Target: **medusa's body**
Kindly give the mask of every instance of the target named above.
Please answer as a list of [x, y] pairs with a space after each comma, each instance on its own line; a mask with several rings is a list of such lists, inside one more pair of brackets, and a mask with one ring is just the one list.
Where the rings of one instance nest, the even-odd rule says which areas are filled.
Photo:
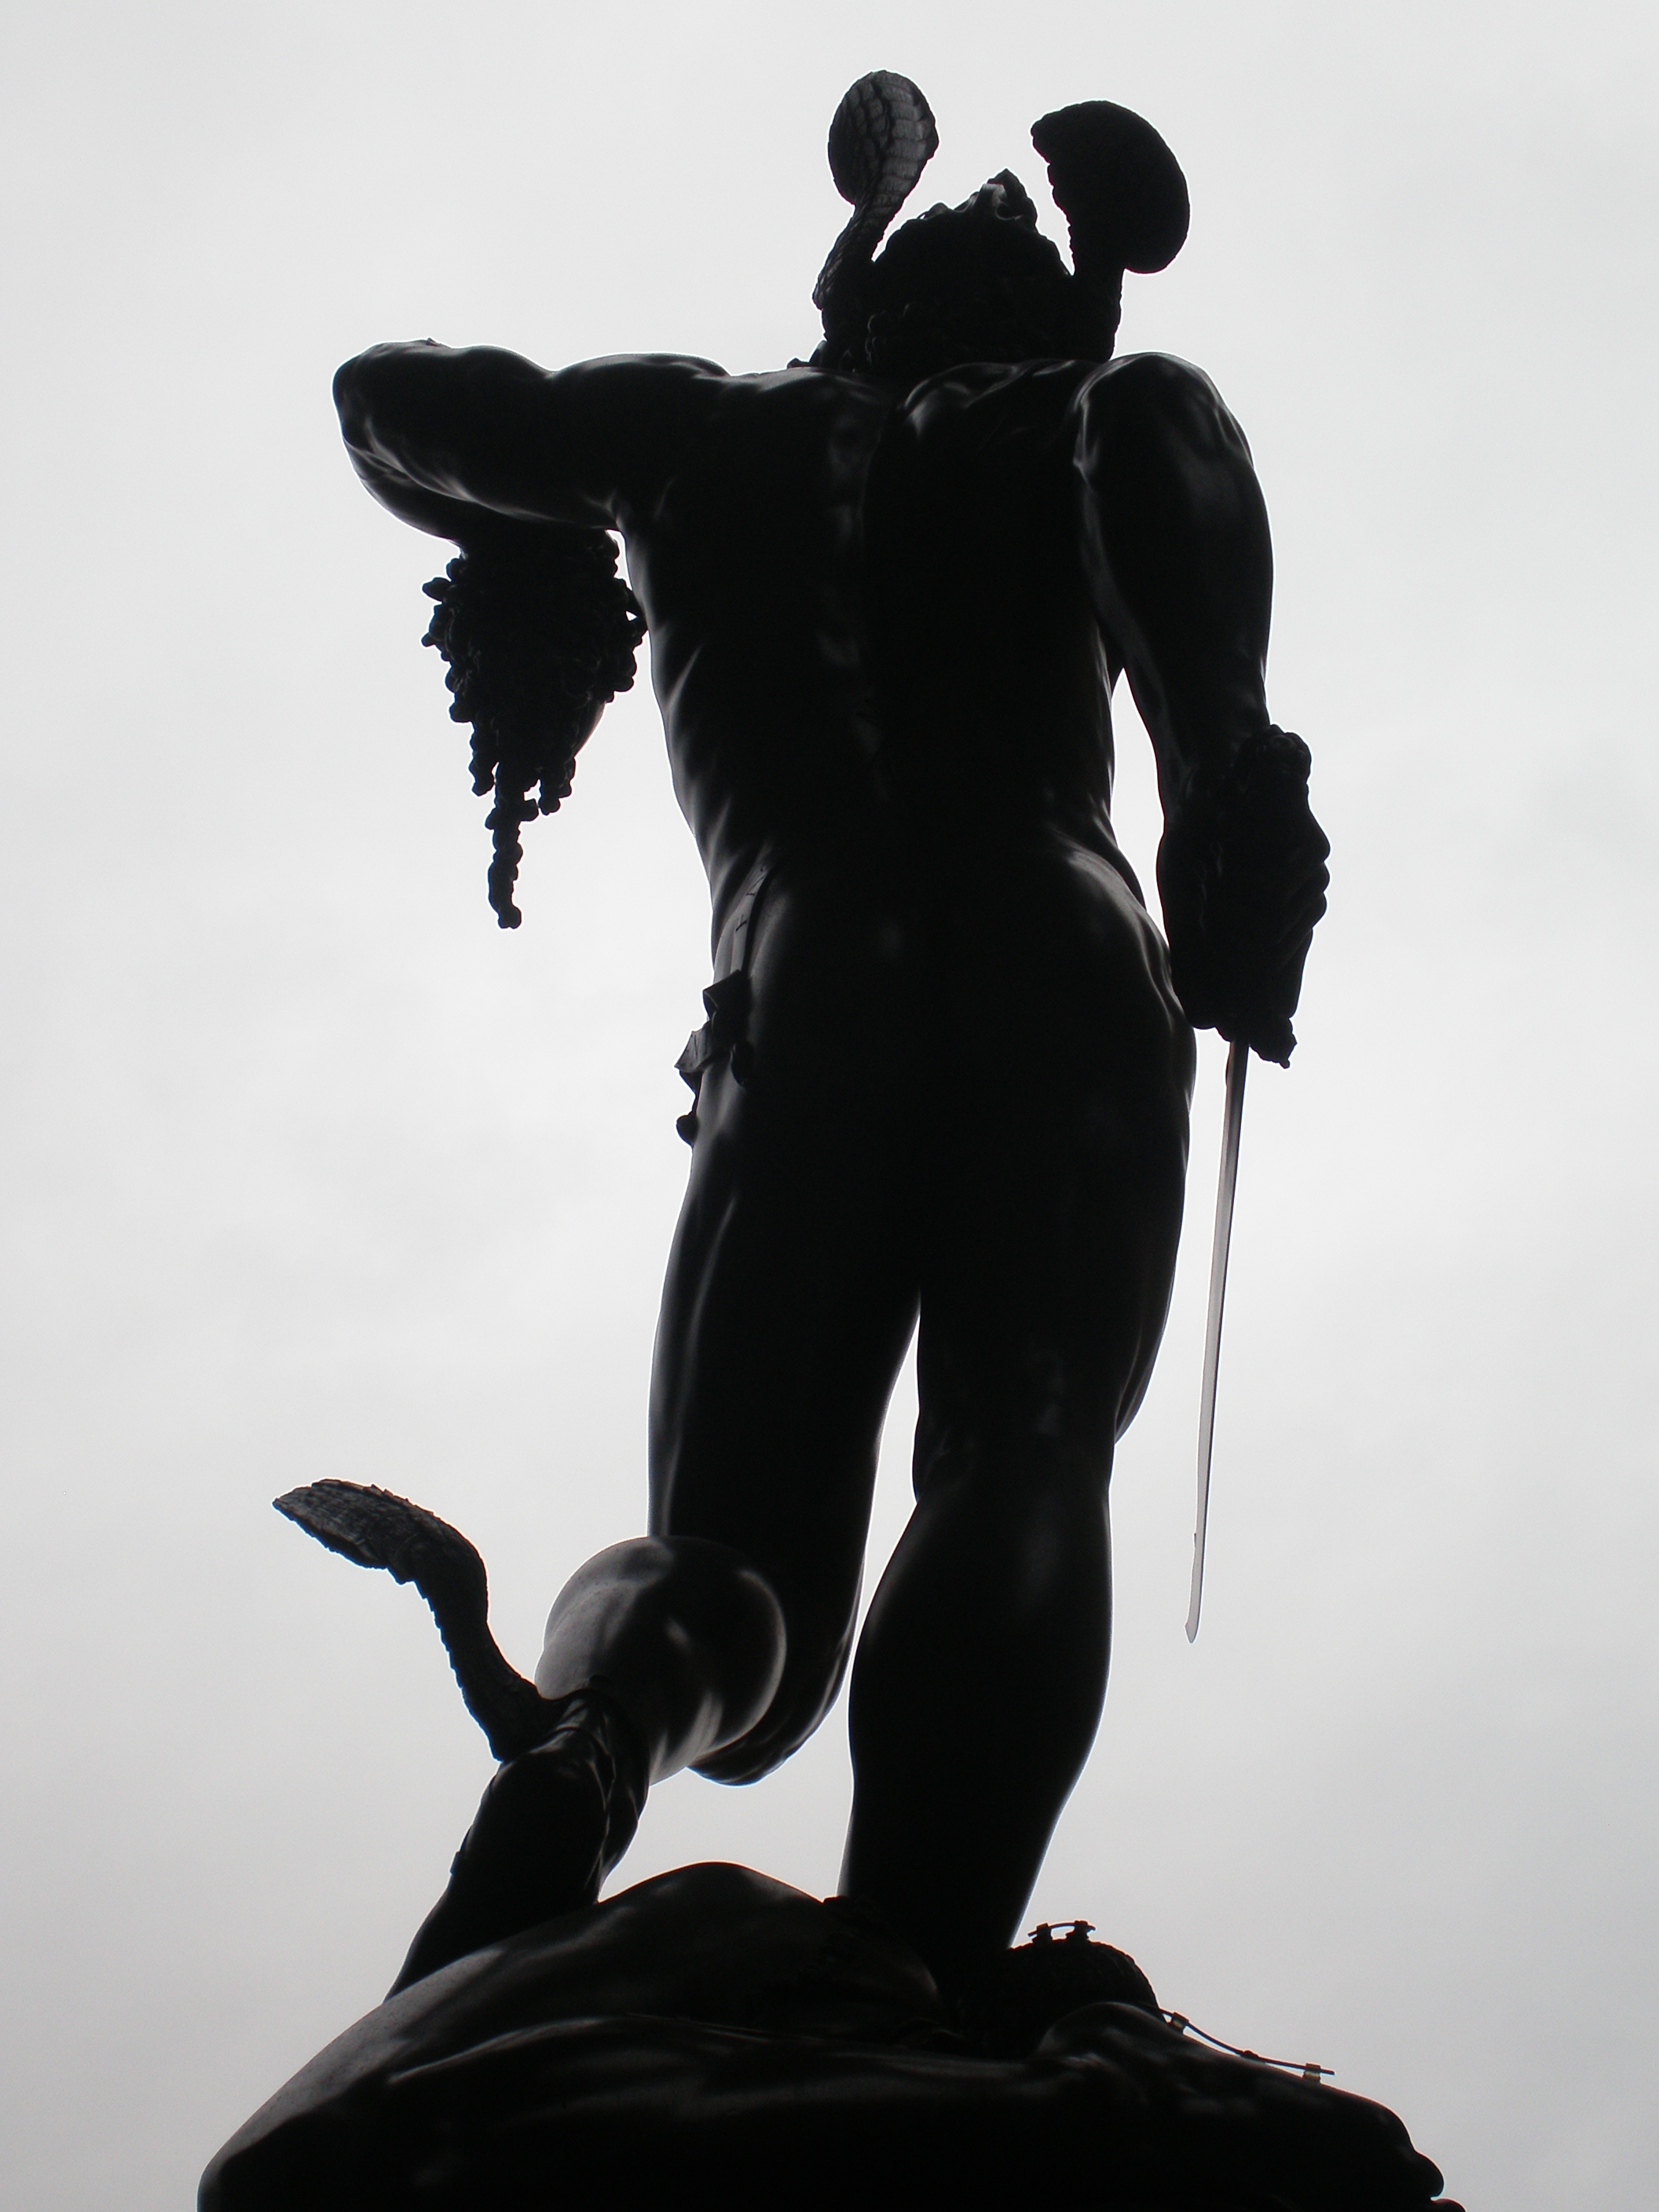
[[[336, 392], [358, 471], [394, 512], [473, 549], [526, 542], [549, 525], [619, 528], [646, 615], [677, 790], [708, 869], [714, 912], [710, 1019], [683, 1062], [696, 1091], [690, 1180], [665, 1284], [651, 1400], [651, 1537], [589, 1564], [556, 1607], [538, 1684], [551, 1697], [600, 1677], [646, 1741], [653, 1774], [688, 1763], [737, 1781], [765, 1772], [817, 1725], [850, 1649], [879, 1429], [894, 1376], [920, 1310], [917, 1510], [873, 1603], [854, 1680], [852, 1729], [857, 1790], [843, 1882], [889, 1910], [942, 1972], [1007, 1940], [1099, 1718], [1110, 1627], [1106, 1492], [1114, 1443], [1144, 1390], [1167, 1308], [1182, 1209], [1193, 1042], [1166, 956], [1111, 830], [1110, 680], [1125, 665], [1158, 753], [1174, 911], [1183, 911], [1182, 825], [1188, 796], [1263, 735], [1271, 566], [1265, 514], [1243, 438], [1206, 379], [1163, 357], [953, 369], [906, 390], [804, 368], [749, 379], [680, 359], [599, 362], [548, 375], [509, 355], [383, 348], [343, 369]], [[1307, 817], [1228, 927], [1256, 936], [1255, 981], [1304, 952], [1322, 884], [1322, 841]], [[1296, 983], [1221, 1017], [1281, 1057]]]

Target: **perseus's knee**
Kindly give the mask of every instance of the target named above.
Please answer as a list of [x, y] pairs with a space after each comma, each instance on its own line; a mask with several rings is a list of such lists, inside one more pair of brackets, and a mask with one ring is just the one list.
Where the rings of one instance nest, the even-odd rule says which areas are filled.
[[746, 1556], [723, 1544], [687, 1536], [645, 1536], [617, 1544], [588, 1559], [559, 1593], [548, 1620], [537, 1686], [548, 1696], [580, 1685], [587, 1671], [615, 1672], [619, 1651], [670, 1650], [720, 1685], [743, 1684], [761, 1706], [769, 1700], [781, 1675], [787, 1641], [784, 1613], [770, 1582]]

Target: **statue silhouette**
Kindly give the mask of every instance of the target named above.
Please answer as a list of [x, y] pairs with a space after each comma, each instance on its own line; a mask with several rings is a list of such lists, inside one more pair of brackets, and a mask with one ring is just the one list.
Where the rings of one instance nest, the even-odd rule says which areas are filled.
[[[1034, 131], [1072, 233], [1069, 273], [1012, 175], [880, 240], [937, 143], [927, 105], [908, 80], [878, 72], [851, 90], [831, 125], [831, 170], [854, 210], [817, 283], [825, 338], [812, 362], [754, 377], [666, 356], [543, 371], [501, 352], [382, 346], [341, 369], [336, 395], [355, 465], [393, 513], [457, 544], [431, 624], [491, 807], [490, 902], [510, 927], [524, 823], [555, 807], [647, 623], [677, 791], [707, 866], [714, 909], [708, 1018], [683, 1054], [691, 1174], [665, 1288], [651, 1396], [649, 1534], [589, 1560], [557, 1598], [533, 1685], [514, 1672], [490, 1637], [483, 1563], [457, 1531], [386, 1492], [325, 1481], [277, 1502], [323, 1542], [422, 1589], [501, 1766], [390, 1996], [303, 2069], [210, 2163], [202, 2212], [659, 2201], [836, 2211], [852, 2200], [1382, 2212], [1427, 2206], [1441, 2180], [1390, 2112], [1243, 2051], [1200, 2049], [1131, 1961], [1078, 1925], [1009, 1948], [1055, 1820], [1093, 1740], [1107, 1679], [1111, 1454], [1144, 1392], [1164, 1320], [1179, 1231], [1195, 1022], [1281, 1061], [1327, 878], [1303, 745], [1269, 722], [1262, 681], [1271, 587], [1267, 520], [1242, 434], [1199, 372], [1160, 356], [1111, 359], [1123, 270], [1161, 268], [1186, 234], [1185, 184], [1151, 127], [1104, 102], [1062, 110]], [[740, 1867], [685, 1867], [595, 1904], [652, 1781], [682, 1766], [746, 1782], [788, 1757], [824, 1717], [848, 1661], [879, 1431], [897, 1364], [919, 1320], [916, 1509], [873, 1602], [853, 1667], [854, 1801], [839, 1897], [817, 1901]], [[1112, 834], [1110, 692], [1125, 670], [1158, 757], [1165, 947]], [[615, 573], [618, 530], [637, 599]]]
[[[502, 1765], [398, 1986], [469, 1949], [590, 1899], [630, 1838], [647, 1785], [683, 1766], [746, 1783], [787, 1759], [824, 1717], [849, 1659], [880, 1428], [897, 1367], [919, 1323], [915, 1510], [873, 1601], [853, 1669], [849, 1723], [856, 1786], [841, 1888], [886, 1915], [950, 1990], [1008, 1945], [1102, 1711], [1110, 1635], [1108, 1485], [1115, 1446], [1144, 1395], [1166, 1316], [1181, 1220], [1195, 1022], [1284, 1062], [1328, 848], [1307, 805], [1307, 750], [1270, 722], [1263, 682], [1272, 588], [1268, 521], [1243, 435], [1204, 375], [1164, 356], [1111, 358], [1123, 270], [1161, 268], [1186, 235], [1186, 186], [1152, 127], [1107, 102], [1064, 109], [1034, 129], [1071, 232], [1071, 273], [1010, 173], [878, 240], [937, 143], [916, 88], [882, 72], [849, 92], [831, 129], [831, 168], [855, 211], [818, 281], [825, 339], [811, 362], [749, 376], [680, 356], [616, 357], [548, 373], [503, 351], [380, 345], [339, 370], [335, 395], [353, 465], [392, 514], [459, 545], [434, 618], [482, 787], [495, 785], [491, 897], [509, 925], [521, 822], [558, 804], [606, 696], [627, 680], [643, 612], [678, 795], [705, 863], [714, 902], [708, 1020], [684, 1051], [691, 1173], [664, 1291], [651, 1394], [649, 1534], [590, 1560], [556, 1600], [538, 1674], [544, 1739]], [[1165, 829], [1158, 864], [1168, 948], [1112, 832], [1111, 689], [1124, 671], [1156, 750]], [[637, 605], [615, 577], [609, 531], [621, 532]]]

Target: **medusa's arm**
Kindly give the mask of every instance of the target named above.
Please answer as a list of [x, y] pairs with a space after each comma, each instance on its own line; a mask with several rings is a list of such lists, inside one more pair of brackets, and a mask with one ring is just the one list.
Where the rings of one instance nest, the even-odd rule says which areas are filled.
[[714, 363], [674, 356], [618, 356], [548, 372], [515, 355], [495, 349], [457, 350], [424, 342], [378, 346], [343, 365], [334, 380], [334, 395], [349, 458], [367, 486], [382, 503], [413, 526], [469, 546], [519, 535], [524, 525], [619, 527], [631, 511], [653, 501], [726, 380]]
[[1207, 379], [1185, 364], [1156, 355], [1116, 361], [1091, 378], [1083, 394], [1077, 462], [1085, 484], [1085, 556], [1098, 618], [1114, 662], [1121, 660], [1156, 751], [1165, 827], [1158, 875], [1176, 985], [1191, 1018], [1281, 1062], [1289, 1059], [1303, 967], [1315, 925], [1324, 910], [1328, 844], [1308, 806], [1308, 749], [1270, 722], [1264, 683], [1273, 572], [1266, 508], [1243, 435]]

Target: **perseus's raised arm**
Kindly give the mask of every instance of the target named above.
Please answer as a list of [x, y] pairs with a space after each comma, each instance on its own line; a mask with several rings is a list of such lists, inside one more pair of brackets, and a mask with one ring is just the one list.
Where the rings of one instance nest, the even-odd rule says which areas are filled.
[[508, 351], [482, 348], [459, 350], [425, 342], [378, 346], [343, 365], [334, 380], [334, 396], [350, 459], [367, 487], [399, 518], [432, 533], [471, 545], [526, 523], [611, 528], [623, 525], [629, 510], [653, 499], [726, 380], [716, 364], [680, 356], [617, 356], [549, 372]]
[[1273, 568], [1266, 507], [1243, 434], [1207, 378], [1182, 362], [1151, 354], [1116, 360], [1091, 378], [1082, 396], [1077, 462], [1084, 484], [1085, 556], [1098, 619], [1114, 667], [1123, 666], [1155, 750], [1165, 829], [1157, 870], [1176, 986], [1194, 1022], [1243, 1039], [1265, 1057], [1287, 1061], [1295, 1040], [1291, 1023], [1313, 927], [1324, 909], [1328, 844], [1308, 806], [1308, 749], [1270, 721], [1265, 685]]
[[424, 642], [442, 651], [454, 720], [471, 723], [474, 792], [494, 792], [489, 900], [503, 928], [521, 920], [514, 899], [524, 823], [556, 809], [570, 791], [576, 758], [611, 696], [631, 685], [645, 618], [617, 570], [617, 549], [608, 532], [654, 501], [726, 380], [714, 364], [677, 357], [617, 357], [550, 373], [501, 349], [455, 350], [430, 343], [379, 346], [343, 365], [333, 387], [345, 444], [366, 487], [402, 520], [459, 544], [462, 552], [425, 590], [437, 604]]

